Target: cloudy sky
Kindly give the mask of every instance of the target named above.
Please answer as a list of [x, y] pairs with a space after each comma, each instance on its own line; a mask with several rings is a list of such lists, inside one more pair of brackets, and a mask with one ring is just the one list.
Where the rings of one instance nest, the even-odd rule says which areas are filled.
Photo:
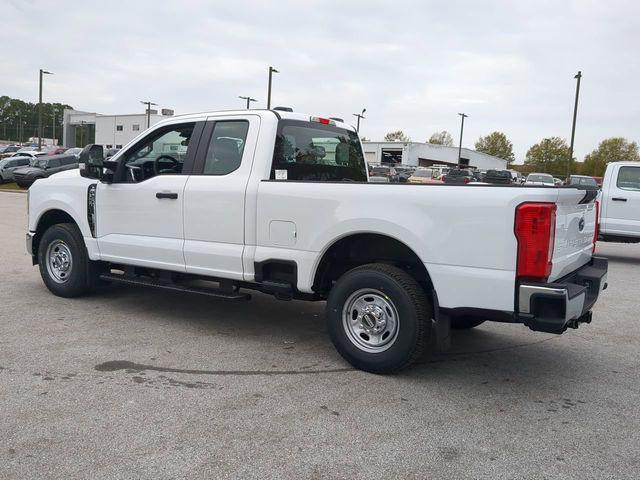
[[131, 113], [145, 110], [139, 101], [149, 99], [180, 113], [242, 107], [237, 95], [250, 95], [260, 100], [256, 105], [264, 108], [269, 64], [282, 71], [274, 79], [273, 105], [288, 105], [299, 111], [353, 119], [352, 113], [368, 108], [360, 132], [370, 139], [380, 139], [390, 130], [402, 129], [415, 141], [423, 141], [437, 130], [449, 130], [457, 143], [459, 134], [459, 111], [468, 113], [463, 144], [471, 147], [479, 136], [500, 129], [513, 141], [517, 158], [521, 162], [530, 146], [546, 136], [570, 137], [576, 71], [583, 70], [575, 152], [579, 160], [607, 136], [621, 136], [640, 141], [640, 4], [636, 1], [400, 1], [242, 1], [126, 1], [92, 2], [1, 0], [0, 94], [37, 102], [38, 68], [45, 68], [56, 74], [46, 78], [44, 100], [65, 102], [78, 109], [106, 113]]

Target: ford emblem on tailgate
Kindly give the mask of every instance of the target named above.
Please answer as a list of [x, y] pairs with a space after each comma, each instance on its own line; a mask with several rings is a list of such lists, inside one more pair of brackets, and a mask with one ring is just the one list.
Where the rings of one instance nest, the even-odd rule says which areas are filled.
[[584, 217], [582, 217], [579, 222], [578, 226], [578, 230], [581, 232], [583, 231], [585, 225], [585, 221]]

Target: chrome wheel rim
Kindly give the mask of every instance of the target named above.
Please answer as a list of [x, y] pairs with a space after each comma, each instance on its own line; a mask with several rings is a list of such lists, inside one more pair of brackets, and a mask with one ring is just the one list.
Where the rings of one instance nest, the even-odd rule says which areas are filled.
[[71, 251], [65, 242], [61, 240], [55, 240], [47, 246], [46, 258], [46, 262], [48, 273], [53, 280], [58, 283], [65, 283], [70, 277], [72, 270], [73, 263]]
[[399, 330], [399, 317], [396, 307], [389, 297], [382, 292], [374, 289], [362, 289], [353, 293], [347, 298], [343, 311], [343, 326], [350, 341], [360, 350], [370, 353], [379, 353], [385, 351], [395, 343]]

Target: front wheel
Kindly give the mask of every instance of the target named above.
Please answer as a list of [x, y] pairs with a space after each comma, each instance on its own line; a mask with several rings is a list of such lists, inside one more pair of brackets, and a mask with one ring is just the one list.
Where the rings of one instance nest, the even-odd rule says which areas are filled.
[[390, 373], [406, 367], [422, 356], [430, 345], [432, 306], [425, 292], [413, 277], [397, 267], [383, 264], [369, 264], [354, 269], [346, 273], [336, 282], [329, 295], [327, 302], [327, 321], [329, 334], [338, 352], [356, 368], [374, 373]]
[[57, 296], [66, 297], [76, 297], [88, 292], [94, 284], [98, 274], [95, 262], [90, 261], [82, 236], [77, 226], [71, 223], [51, 225], [44, 233], [39, 243], [38, 254], [38, 260], [41, 276], [48, 289]]

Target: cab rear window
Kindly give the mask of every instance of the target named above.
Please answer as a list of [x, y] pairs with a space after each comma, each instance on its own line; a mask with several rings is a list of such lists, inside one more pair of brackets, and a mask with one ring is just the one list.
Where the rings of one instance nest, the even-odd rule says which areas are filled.
[[318, 181], [352, 181], [367, 182], [366, 167], [359, 139], [355, 132], [329, 125], [301, 121], [283, 120], [279, 125], [275, 146], [270, 179], [279, 180]]

